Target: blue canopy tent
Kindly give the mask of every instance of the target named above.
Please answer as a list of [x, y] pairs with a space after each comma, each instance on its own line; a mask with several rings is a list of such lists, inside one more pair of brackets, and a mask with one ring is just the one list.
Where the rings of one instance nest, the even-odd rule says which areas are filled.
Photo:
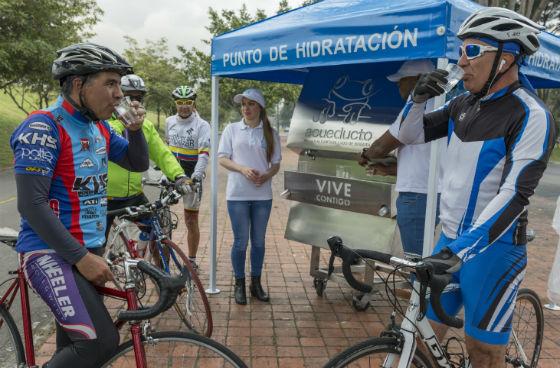
[[[213, 128], [212, 145], [212, 172], [217, 173], [218, 115], [219, 77], [225, 77], [287, 83], [303, 84], [310, 71], [340, 65], [355, 64], [384, 63], [384, 68], [396, 70], [404, 60], [419, 59], [437, 59], [438, 68], [444, 67], [449, 60], [457, 60], [460, 41], [456, 38], [456, 32], [465, 18], [482, 6], [468, 0], [325, 0], [318, 3], [297, 9], [215, 37], [212, 41], [212, 124]], [[560, 88], [560, 38], [543, 31], [540, 36], [541, 48], [536, 54], [527, 59], [522, 69], [536, 88]], [[212, 222], [211, 241], [214, 258], [216, 244], [217, 176], [212, 174]], [[435, 182], [437, 158], [433, 148], [430, 174], [430, 189], [428, 211], [435, 212]], [[211, 271], [209, 292], [215, 291], [215, 272]], [[433, 232], [428, 231], [423, 243], [430, 245], [433, 241]], [[432, 215], [427, 217], [426, 229], [434, 228], [434, 219]], [[443, 104], [443, 97], [436, 104]], [[211, 267], [215, 270], [215, 259]]]

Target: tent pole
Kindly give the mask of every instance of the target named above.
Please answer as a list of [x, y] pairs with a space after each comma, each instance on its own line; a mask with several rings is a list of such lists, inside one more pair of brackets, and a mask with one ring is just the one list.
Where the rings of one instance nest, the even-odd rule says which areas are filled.
[[[434, 245], [434, 233], [437, 204], [437, 196], [439, 157], [441, 140], [435, 140], [430, 145], [430, 155], [428, 181], [427, 196], [424, 233], [423, 242], [423, 249], [422, 256], [425, 257], [431, 255]], [[446, 95], [444, 94], [434, 98], [434, 110], [444, 105]], [[437, 63], [437, 69], [445, 69], [448, 63], [448, 58], [438, 58]]]
[[210, 242], [210, 265], [209, 286], [206, 290], [206, 294], [216, 294], [220, 292], [216, 287], [217, 259], [217, 228], [218, 194], [218, 173], [217, 154], [219, 142], [218, 132], [219, 128], [219, 77], [212, 76], [211, 83], [211, 100], [212, 104], [211, 117], [211, 146], [210, 151], [211, 161], [211, 213]]

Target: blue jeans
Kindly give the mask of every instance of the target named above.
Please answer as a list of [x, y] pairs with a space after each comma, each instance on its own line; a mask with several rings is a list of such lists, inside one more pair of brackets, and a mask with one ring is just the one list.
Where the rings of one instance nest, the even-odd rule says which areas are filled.
[[265, 236], [272, 205], [272, 200], [236, 201], [231, 201], [227, 200], [227, 205], [234, 235], [234, 241], [231, 253], [232, 264], [235, 276], [235, 278], [245, 278], [245, 272], [246, 249], [250, 238], [251, 242], [251, 251], [250, 255], [251, 265], [251, 276], [256, 277], [261, 275], [265, 252]]
[[[409, 254], [422, 255], [424, 230], [425, 213], [426, 209], [427, 195], [422, 193], [404, 192], [400, 192], [396, 201], [397, 213], [397, 222], [399, 229], [404, 252]], [[436, 224], [439, 224], [439, 201], [440, 195], [438, 194], [436, 217]]]

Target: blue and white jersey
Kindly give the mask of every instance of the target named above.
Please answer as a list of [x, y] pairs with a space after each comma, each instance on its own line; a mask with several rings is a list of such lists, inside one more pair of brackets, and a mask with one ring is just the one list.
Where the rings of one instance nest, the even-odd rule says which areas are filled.
[[481, 253], [498, 239], [513, 242], [515, 229], [544, 171], [553, 148], [557, 132], [552, 115], [541, 100], [526, 89], [515, 83], [480, 100], [468, 93], [458, 96], [438, 110], [424, 116], [423, 123], [415, 123], [419, 115], [424, 113], [423, 104], [415, 104], [403, 120], [398, 139], [407, 144], [425, 142], [447, 136], [447, 146], [442, 165], [440, 216], [443, 234], [454, 240], [448, 247], [465, 261]]
[[[88, 121], [65, 100], [60, 97], [49, 109], [33, 112], [12, 134], [10, 142], [14, 155], [14, 163], [15, 173], [19, 175], [39, 175], [52, 178], [49, 196], [49, 203], [52, 210], [58, 217], [62, 223], [79, 243], [90, 248], [103, 246], [106, 221], [107, 199], [106, 200], [108, 160], [115, 161], [121, 160], [127, 150], [128, 142], [114, 132], [107, 122], [101, 121], [93, 123]], [[23, 217], [17, 247], [18, 253], [50, 248], [31, 228]]]

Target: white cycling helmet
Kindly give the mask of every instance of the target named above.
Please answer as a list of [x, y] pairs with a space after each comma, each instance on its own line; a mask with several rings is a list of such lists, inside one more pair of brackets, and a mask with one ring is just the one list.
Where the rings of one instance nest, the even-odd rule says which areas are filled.
[[121, 88], [123, 92], [140, 92], [145, 95], [146, 89], [145, 84], [142, 78], [137, 75], [133, 74], [122, 76], [121, 81]]
[[509, 9], [498, 7], [487, 7], [479, 10], [466, 19], [461, 26], [457, 34], [458, 38], [463, 39], [471, 37], [487, 37], [495, 40], [499, 42], [514, 42], [520, 45], [524, 53], [528, 55], [535, 53], [540, 46], [537, 36], [544, 27], [539, 25], [531, 20]]

